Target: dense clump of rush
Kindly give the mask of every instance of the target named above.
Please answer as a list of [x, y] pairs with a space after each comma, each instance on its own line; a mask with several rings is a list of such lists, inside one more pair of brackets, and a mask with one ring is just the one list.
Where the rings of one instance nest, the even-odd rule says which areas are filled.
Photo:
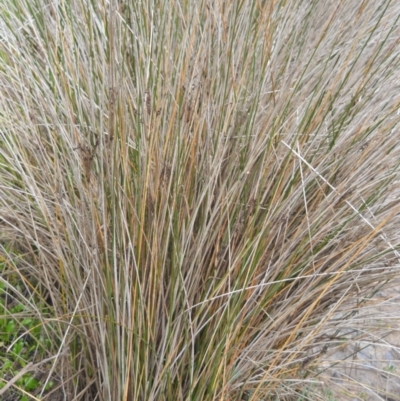
[[[318, 391], [321, 371], [319, 361], [339, 344], [376, 332], [381, 326], [364, 323], [357, 315], [377, 288], [394, 276], [399, 266], [399, 104], [400, 8], [398, 2], [386, 0], [344, 1], [280, 1], [234, 0], [95, 2], [84, 0], [2, 0], [0, 12], [0, 261], [3, 308], [8, 313], [17, 302], [24, 309], [13, 316], [20, 325], [18, 334], [7, 339], [7, 350], [31, 331], [21, 320], [35, 319], [37, 346], [4, 375], [1, 394], [26, 394], [31, 389], [35, 399], [98, 400], [201, 400], [295, 400], [309, 384], [315, 393], [310, 399], [324, 399]], [[29, 361], [39, 385], [35, 391], [12, 379]]]

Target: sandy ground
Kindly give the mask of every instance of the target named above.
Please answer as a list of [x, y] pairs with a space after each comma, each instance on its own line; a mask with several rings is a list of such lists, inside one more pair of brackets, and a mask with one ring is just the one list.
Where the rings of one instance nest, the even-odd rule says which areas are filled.
[[[366, 325], [379, 323], [381, 329], [373, 335], [369, 335], [366, 339], [356, 340], [352, 346], [342, 346], [335, 343], [323, 362], [321, 366], [330, 368], [320, 376], [325, 383], [325, 388], [332, 391], [325, 391], [326, 400], [348, 400], [354, 401], [358, 400], [369, 401], [375, 400], [400, 401], [400, 278], [393, 281], [389, 287], [380, 291], [372, 298], [373, 304], [368, 309], [359, 314], [360, 324]], [[361, 329], [358, 334], [363, 334]], [[335, 366], [331, 365], [337, 362]]]

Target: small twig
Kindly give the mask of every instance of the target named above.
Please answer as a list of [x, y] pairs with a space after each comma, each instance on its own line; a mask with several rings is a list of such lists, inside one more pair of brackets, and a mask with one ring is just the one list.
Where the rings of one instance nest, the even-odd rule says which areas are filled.
[[4, 387], [0, 389], [0, 396], [1, 396], [11, 387], [24, 375], [29, 372], [50, 361], [58, 357], [59, 357], [59, 355], [55, 355], [55, 356], [50, 357], [43, 360], [35, 364], [34, 363], [30, 362], [16, 374], [13, 378], [8, 381], [5, 381], [7, 380], [1, 378], [2, 381], [6, 383]]
[[4, 387], [0, 389], [0, 396], [1, 396], [11, 387], [24, 375], [29, 372], [50, 361], [50, 360], [54, 359], [58, 357], [58, 355], [57, 355], [45, 359], [35, 364], [34, 365], [31, 361], [17, 373], [13, 378], [8, 381], [4, 380], [6, 379], [0, 379], [6, 382], [6, 383]]
[[[12, 379], [8, 381], [2, 389], [0, 389], [0, 396], [4, 394], [9, 388], [25, 374], [33, 369], [33, 367], [34, 367], [32, 362], [30, 362], [15, 375]], [[2, 380], [6, 381], [3, 379], [2, 379]]]

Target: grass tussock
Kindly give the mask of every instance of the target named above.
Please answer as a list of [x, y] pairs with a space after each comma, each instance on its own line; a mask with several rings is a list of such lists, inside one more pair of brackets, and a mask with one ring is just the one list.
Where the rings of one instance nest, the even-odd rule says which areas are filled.
[[[398, 243], [399, 205], [399, 4], [394, 1], [246, 1], [92, 1], [2, 0], [0, 7], [0, 258], [5, 311], [13, 302], [23, 304], [22, 318], [33, 317], [47, 342], [29, 355], [44, 384], [34, 394], [35, 399], [97, 400], [293, 400], [318, 372], [318, 360], [345, 329], [355, 329], [356, 313], [378, 286], [392, 277], [399, 265]], [[23, 327], [10, 341], [8, 352], [16, 340], [31, 333]], [[15, 372], [27, 365], [26, 359], [14, 367]], [[23, 391], [14, 382], [8, 391]], [[48, 391], [50, 379], [58, 384]]]

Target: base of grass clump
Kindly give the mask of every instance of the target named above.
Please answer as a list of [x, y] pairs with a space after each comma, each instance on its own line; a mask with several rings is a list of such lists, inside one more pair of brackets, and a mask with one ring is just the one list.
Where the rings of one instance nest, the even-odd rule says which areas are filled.
[[[0, 10], [0, 207], [1, 239], [10, 249], [0, 248], [1, 262], [13, 268], [20, 284], [3, 280], [4, 289], [38, 321], [52, 343], [42, 355], [49, 371], [35, 399], [51, 400], [46, 388], [56, 375], [65, 400], [290, 400], [303, 396], [303, 390], [319, 381], [319, 365], [333, 344], [351, 330], [369, 334], [380, 328], [362, 325], [357, 316], [380, 285], [395, 277], [399, 264], [398, 242], [399, 204], [398, 124], [400, 119], [397, 80], [399, 45], [398, 4], [389, 0], [354, 2], [199, 1], [131, 2], [126, 4], [66, 0], [52, 4], [39, 0], [4, 0]], [[4, 314], [23, 327], [23, 317], [4, 304]], [[16, 253], [21, 254], [21, 266], [13, 266]]]
[[[22, 255], [15, 255], [14, 263], [4, 261], [0, 263], [0, 367], [0, 395], [2, 400], [14, 400], [27, 401], [31, 399], [30, 395], [34, 396], [42, 392], [47, 395], [55, 385], [54, 380], [47, 380], [48, 368], [46, 369], [45, 360], [49, 361], [53, 359], [49, 351], [57, 349], [54, 338], [50, 336], [51, 330], [51, 314], [48, 307], [35, 290], [25, 279], [18, 266], [18, 258]], [[2, 249], [7, 253], [5, 246], [1, 245]]]

